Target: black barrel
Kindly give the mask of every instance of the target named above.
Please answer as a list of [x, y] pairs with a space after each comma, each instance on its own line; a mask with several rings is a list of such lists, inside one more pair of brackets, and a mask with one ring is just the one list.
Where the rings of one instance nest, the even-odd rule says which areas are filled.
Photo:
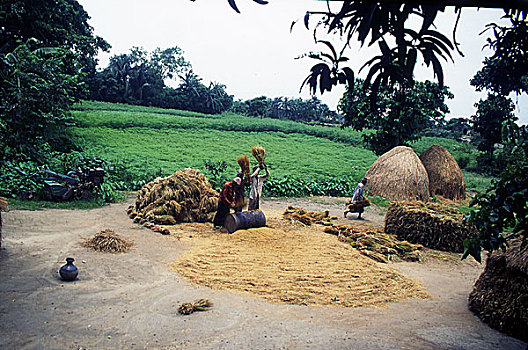
[[254, 211], [250, 211], [233, 213], [228, 215], [225, 220], [224, 227], [227, 229], [228, 233], [232, 233], [239, 229], [255, 228], [265, 226], [266, 224], [266, 219], [264, 213], [260, 210], [256, 210]]

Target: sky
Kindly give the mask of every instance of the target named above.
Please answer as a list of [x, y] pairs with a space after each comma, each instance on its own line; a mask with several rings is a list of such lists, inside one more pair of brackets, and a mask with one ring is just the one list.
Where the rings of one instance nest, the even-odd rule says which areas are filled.
[[[99, 55], [100, 67], [105, 67], [110, 56], [127, 52], [135, 46], [151, 51], [158, 47], [162, 49], [177, 46], [184, 51], [184, 56], [206, 85], [212, 81], [226, 85], [227, 91], [238, 99], [249, 99], [263, 95], [272, 98], [281, 96], [308, 99], [310, 95], [306, 87], [299, 93], [301, 84], [316, 61], [309, 58], [297, 58], [304, 53], [322, 50], [324, 45], [314, 43], [313, 31], [305, 28], [303, 22], [305, 11], [326, 8], [326, 2], [309, 0], [269, 0], [269, 4], [261, 5], [249, 0], [236, 0], [240, 14], [231, 9], [226, 0], [78, 0], [92, 18], [88, 21], [96, 33], [112, 45], [110, 52]], [[448, 117], [469, 117], [476, 112], [475, 103], [486, 97], [486, 92], [476, 92], [468, 82], [482, 66], [482, 60], [492, 52], [483, 48], [486, 43], [486, 35], [479, 35], [487, 23], [500, 21], [502, 10], [477, 9], [463, 9], [456, 36], [464, 56], [453, 53], [454, 62], [443, 62], [445, 83], [456, 98], [447, 101], [450, 111]], [[354, 41], [345, 54], [350, 60], [349, 65], [356, 74], [365, 61], [377, 53], [377, 49], [361, 47]], [[515, 112], [521, 124], [528, 124], [528, 97], [511, 95], [516, 105]], [[451, 8], [435, 22], [440, 30], [451, 38], [455, 17]], [[334, 110], [344, 91], [341, 85], [331, 91], [315, 95]], [[418, 80], [433, 80], [432, 70], [421, 66], [414, 74]], [[324, 38], [331, 40], [336, 47], [344, 44], [338, 36]], [[290, 32], [291, 23], [296, 19], [297, 23]], [[363, 71], [358, 75], [363, 78], [367, 73]], [[316, 23], [314, 19], [311, 24], [311, 30]]]

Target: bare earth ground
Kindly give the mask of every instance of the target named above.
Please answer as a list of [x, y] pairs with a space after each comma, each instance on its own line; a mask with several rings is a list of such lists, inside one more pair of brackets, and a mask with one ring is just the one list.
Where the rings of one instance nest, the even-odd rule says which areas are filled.
[[[483, 267], [471, 260], [460, 262], [457, 256], [429, 251], [425, 262], [381, 264], [383, 269], [394, 268], [406, 277], [420, 283], [432, 298], [417, 298], [388, 303], [383, 307], [308, 306], [273, 303], [240, 291], [232, 292], [193, 285], [169, 267], [195, 245], [198, 233], [183, 225], [175, 230], [182, 239], [158, 234], [134, 224], [124, 212], [130, 202], [87, 211], [77, 210], [13, 211], [4, 213], [3, 243], [0, 252], [0, 349], [181, 349], [350, 349], [525, 349], [527, 344], [491, 329], [467, 310], [467, 296]], [[348, 219], [341, 218], [345, 199], [318, 198], [287, 200], [265, 200], [262, 206], [269, 220], [277, 220], [288, 204], [316, 211], [328, 209], [339, 218], [338, 222], [356, 225], [382, 224], [384, 208], [368, 207], [363, 222], [354, 220], [356, 214], [350, 214]], [[88, 237], [105, 228], [111, 228], [137, 244], [131, 252], [117, 255], [92, 252], [79, 246], [82, 237]], [[210, 311], [184, 316], [177, 314], [178, 305], [199, 298], [207, 298], [215, 303]], [[57, 271], [71, 255], [80, 271], [79, 280], [67, 283], [57, 278]], [[204, 224], [203, 231], [214, 233], [209, 224]]]

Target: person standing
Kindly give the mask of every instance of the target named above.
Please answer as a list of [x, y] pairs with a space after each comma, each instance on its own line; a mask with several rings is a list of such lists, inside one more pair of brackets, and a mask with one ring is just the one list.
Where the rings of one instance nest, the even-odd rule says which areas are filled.
[[[352, 198], [350, 202], [353, 206], [353, 204], [364, 200], [365, 185], [369, 182], [367, 178], [363, 178], [361, 182], [357, 185], [353, 193], [353, 194]], [[363, 206], [360, 206], [356, 211], [358, 212], [358, 216], [357, 219], [360, 220], [364, 220], [361, 216], [364, 211], [364, 210]], [[345, 219], [347, 215], [350, 210], [346, 210], [344, 214]]]
[[235, 207], [236, 203], [235, 199], [237, 190], [241, 184], [241, 177], [235, 177], [232, 181], [225, 183], [221, 191], [218, 201], [218, 206], [217, 211], [214, 218], [214, 228], [223, 226], [226, 218], [229, 213], [231, 207]]
[[[260, 197], [262, 192], [263, 186], [264, 181], [268, 178], [270, 174], [268, 169], [265, 163], [263, 163], [262, 166], [257, 166], [253, 167], [253, 172], [250, 176], [251, 188], [250, 186], [249, 201], [248, 210], [258, 210], [260, 206]], [[265, 175], [259, 175], [259, 172], [263, 169], [265, 170]]]

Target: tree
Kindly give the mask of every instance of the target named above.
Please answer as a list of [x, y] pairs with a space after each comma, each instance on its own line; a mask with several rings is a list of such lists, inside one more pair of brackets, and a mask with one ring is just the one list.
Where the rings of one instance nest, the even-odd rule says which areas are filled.
[[412, 86], [406, 87], [392, 87], [388, 85], [381, 86], [377, 92], [376, 103], [372, 104], [371, 92], [365, 86], [363, 80], [356, 79], [354, 87], [348, 89], [340, 101], [338, 108], [344, 116], [344, 126], [350, 126], [357, 130], [372, 129], [374, 133], [367, 133], [363, 135], [364, 140], [371, 149], [378, 155], [382, 154], [396, 146], [402, 145], [420, 138], [424, 130], [432, 123], [439, 122], [449, 110], [444, 102], [445, 98], [452, 98], [453, 96], [446, 87], [441, 87], [437, 84], [429, 81], [416, 83]]
[[497, 94], [488, 94], [487, 100], [481, 100], [474, 105], [477, 107], [477, 112], [472, 118], [473, 129], [479, 136], [477, 149], [486, 153], [480, 160], [479, 165], [493, 168], [493, 164], [495, 145], [503, 142], [502, 130], [505, 125], [511, 125], [517, 119], [513, 113], [514, 107], [513, 102], [507, 97]]

